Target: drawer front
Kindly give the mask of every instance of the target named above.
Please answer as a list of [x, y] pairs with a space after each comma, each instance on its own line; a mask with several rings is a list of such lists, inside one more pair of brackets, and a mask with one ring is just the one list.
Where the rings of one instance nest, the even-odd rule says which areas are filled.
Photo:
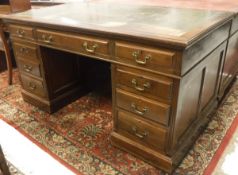
[[39, 77], [43, 76], [41, 74], [40, 68], [40, 64], [37, 62], [32, 62], [24, 60], [18, 59], [18, 62], [19, 70], [22, 72], [26, 73]]
[[65, 34], [57, 32], [51, 32], [44, 30], [37, 30], [37, 35], [38, 41], [42, 42], [42, 43], [54, 46], [62, 47], [63, 49], [70, 50], [86, 54], [105, 55], [109, 55], [109, 41], [107, 40], [98, 39], [90, 37], [84, 36], [79, 36], [67, 34]]
[[27, 27], [15, 25], [10, 25], [9, 28], [10, 34], [13, 36], [26, 39], [34, 40], [33, 29], [31, 27]]
[[139, 96], [126, 92], [122, 90], [117, 89], [116, 94], [117, 102], [117, 106], [123, 109], [131, 112], [140, 116], [165, 125], [168, 125], [170, 110], [170, 106], [166, 104], [161, 103]]
[[37, 46], [36, 46], [33, 44], [30, 45], [26, 44], [18, 43], [14, 42], [13, 44], [15, 55], [18, 58], [24, 58], [24, 59], [28, 58], [32, 60], [38, 60], [37, 51]]
[[122, 111], [118, 111], [117, 126], [117, 127], [119, 133], [128, 137], [131, 139], [141, 143], [141, 144], [157, 149], [164, 151], [166, 143], [167, 136], [167, 132], [166, 129], [162, 128], [158, 125], [149, 123], [137, 117], [137, 116], [127, 112]]
[[34, 94], [42, 97], [46, 97], [46, 93], [44, 87], [43, 82], [29, 77], [24, 75], [21, 75], [22, 85], [24, 89]]
[[141, 74], [142, 75], [135, 73], [120, 69], [117, 69], [116, 76], [117, 87], [125, 90], [128, 91], [138, 94], [157, 100], [164, 100], [168, 102], [170, 102], [172, 98], [172, 85], [173, 85], [172, 81], [166, 80], [162, 80], [158, 78], [147, 76], [143, 73], [143, 75]]
[[135, 45], [131, 45], [122, 43], [116, 43], [116, 49], [115, 54], [118, 61], [137, 66], [145, 68], [156, 71], [160, 70], [160, 71], [164, 69], [162, 68], [167, 68], [163, 70], [165, 71], [172, 70], [174, 66], [175, 58], [175, 54], [176, 53], [163, 50], [148, 48], [143, 47]]

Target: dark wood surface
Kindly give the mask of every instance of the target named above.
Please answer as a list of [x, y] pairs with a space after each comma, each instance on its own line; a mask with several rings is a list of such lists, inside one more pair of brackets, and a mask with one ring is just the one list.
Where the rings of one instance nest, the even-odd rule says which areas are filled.
[[[111, 93], [114, 127], [111, 136], [112, 144], [139, 157], [157, 167], [171, 173], [182, 159], [209, 120], [208, 116], [217, 104], [219, 85], [222, 80], [222, 70], [225, 59], [225, 55], [234, 13], [220, 12], [205, 10], [198, 10], [183, 8], [170, 8], [147, 5], [115, 5], [93, 2], [93, 3], [68, 4], [44, 8], [7, 16], [3, 16], [3, 21], [8, 25], [19, 70], [22, 84], [22, 93], [24, 100], [48, 112], [54, 112], [64, 105], [94, 89], [103, 89]], [[111, 78], [107, 76], [111, 73]]]
[[[8, 16], [6, 18], [9, 20], [14, 20], [21, 21], [44, 24], [46, 20], [48, 25], [56, 25], [70, 27], [85, 30], [93, 30], [101, 33], [105, 33], [117, 35], [132, 36], [139, 38], [146, 38], [152, 40], [169, 43], [168, 42], [179, 44], [186, 46], [195, 40], [199, 38], [202, 32], [207, 32], [216, 25], [226, 20], [230, 17], [230, 13], [205, 11], [193, 9], [169, 8], [165, 8], [156, 6], [134, 5], [130, 6], [122, 4], [115, 5], [113, 4], [91, 2], [85, 3], [78, 3], [71, 3], [33, 10]], [[66, 9], [71, 9], [70, 11]]]
[[[216, 10], [223, 11], [228, 11], [233, 12], [237, 15], [235, 15], [232, 23], [232, 27], [230, 33], [230, 37], [227, 48], [228, 48], [225, 58], [223, 66], [222, 78], [221, 83], [219, 90], [219, 98], [223, 98], [225, 91], [227, 91], [237, 74], [238, 70], [238, 59], [237, 50], [238, 50], [236, 46], [238, 43], [238, 1], [236, 0], [180, 0], [166, 0], [168, 1], [160, 0], [133, 0], [129, 1], [125, 0], [123, 0], [119, 3], [130, 5], [138, 4], [141, 5], [150, 5], [154, 6], [173, 7], [181, 8], [196, 9]], [[117, 1], [113, 0], [97, 0], [97, 1], [112, 3], [118, 3]], [[203, 54], [207, 54], [204, 52], [204, 48], [200, 48], [197, 47], [195, 48], [200, 49]], [[187, 71], [186, 64], [183, 71]], [[199, 51], [196, 51], [196, 55], [200, 54]], [[96, 0], [92, 0], [92, 1], [96, 1]], [[214, 42], [216, 41], [212, 41], [210, 42]], [[190, 54], [189, 56], [189, 60], [190, 58]], [[219, 37], [221, 36], [216, 36]], [[209, 43], [208, 41], [207, 44]]]

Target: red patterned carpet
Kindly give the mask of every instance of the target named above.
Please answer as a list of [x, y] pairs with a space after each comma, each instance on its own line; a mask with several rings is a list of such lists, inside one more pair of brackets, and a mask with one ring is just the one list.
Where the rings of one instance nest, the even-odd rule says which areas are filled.
[[[6, 85], [7, 79], [5, 73], [0, 74], [0, 115], [2, 119], [11, 125], [55, 158], [78, 174], [87, 175], [101, 175], [105, 174], [110, 175], [163, 175], [165, 173], [157, 169], [138, 159], [133, 156], [113, 147], [110, 143], [110, 133], [112, 129], [111, 100], [93, 93], [88, 94], [60, 110], [56, 114], [50, 115], [27, 103], [22, 100], [18, 78], [18, 72], [14, 71], [14, 83], [11, 87]], [[238, 112], [238, 82], [233, 87], [229, 96], [226, 100], [213, 115], [213, 119], [210, 123], [208, 127], [199, 138], [182, 163], [176, 170], [175, 174], [202, 174], [209, 164], [212, 158], [222, 141], [227, 131], [230, 127]]]

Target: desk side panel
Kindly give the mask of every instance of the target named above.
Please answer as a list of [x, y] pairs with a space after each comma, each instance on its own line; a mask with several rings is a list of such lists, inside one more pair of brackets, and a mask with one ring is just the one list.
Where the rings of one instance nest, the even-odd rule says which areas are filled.
[[185, 153], [195, 140], [201, 131], [201, 127], [205, 126], [208, 121], [208, 114], [213, 110], [217, 103], [217, 97], [219, 81], [221, 73], [222, 63], [224, 58], [226, 46], [227, 42], [225, 42], [221, 45], [209, 55], [198, 65], [183, 78], [180, 85], [177, 113], [175, 120], [172, 137], [172, 142], [171, 146], [172, 150], [169, 154], [173, 155], [174, 159], [178, 159], [181, 150]]

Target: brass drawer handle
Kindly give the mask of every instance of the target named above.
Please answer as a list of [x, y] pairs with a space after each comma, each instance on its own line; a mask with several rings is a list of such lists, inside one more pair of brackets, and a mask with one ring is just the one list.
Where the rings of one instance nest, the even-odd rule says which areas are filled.
[[34, 83], [30, 82], [29, 81], [28, 86], [30, 90], [35, 90], [36, 89], [36, 85]]
[[135, 103], [131, 103], [131, 106], [134, 112], [138, 114], [143, 116], [148, 110], [148, 109], [149, 108], [145, 107], [141, 110], [139, 110], [138, 105], [137, 107]]
[[42, 38], [43, 42], [49, 44], [51, 44], [53, 40], [53, 36], [51, 35], [47, 36], [44, 34], [43, 33]]
[[84, 42], [83, 45], [84, 50], [89, 53], [95, 53], [95, 52], [98, 47], [98, 45], [97, 44], [93, 44], [90, 49], [88, 46], [88, 43], [86, 42]]
[[23, 53], [24, 53], [28, 54], [29, 52], [29, 50], [27, 48], [23, 47], [21, 49], [20, 47], [20, 52]]
[[152, 85], [148, 82], [144, 83], [142, 87], [139, 86], [137, 81], [134, 77], [134, 79], [132, 79], [131, 83], [133, 84], [135, 89], [142, 92], [145, 91], [145, 90], [150, 88], [151, 86]]
[[146, 137], [150, 134], [146, 131], [145, 131], [141, 133], [139, 132], [136, 126], [133, 126], [132, 129], [134, 135], [141, 139], [147, 138]]
[[25, 71], [27, 72], [31, 72], [33, 67], [28, 65], [25, 65], [23, 66]]
[[144, 60], [139, 60], [139, 56], [141, 55], [141, 51], [134, 51], [132, 54], [132, 55], [134, 58], [136, 63], [142, 65], [146, 65], [147, 62], [150, 58], [151, 60], [151, 55], [146, 55], [144, 58]]
[[16, 34], [17, 32], [18, 37], [24, 37], [25, 33], [25, 31], [21, 29], [17, 29]]

